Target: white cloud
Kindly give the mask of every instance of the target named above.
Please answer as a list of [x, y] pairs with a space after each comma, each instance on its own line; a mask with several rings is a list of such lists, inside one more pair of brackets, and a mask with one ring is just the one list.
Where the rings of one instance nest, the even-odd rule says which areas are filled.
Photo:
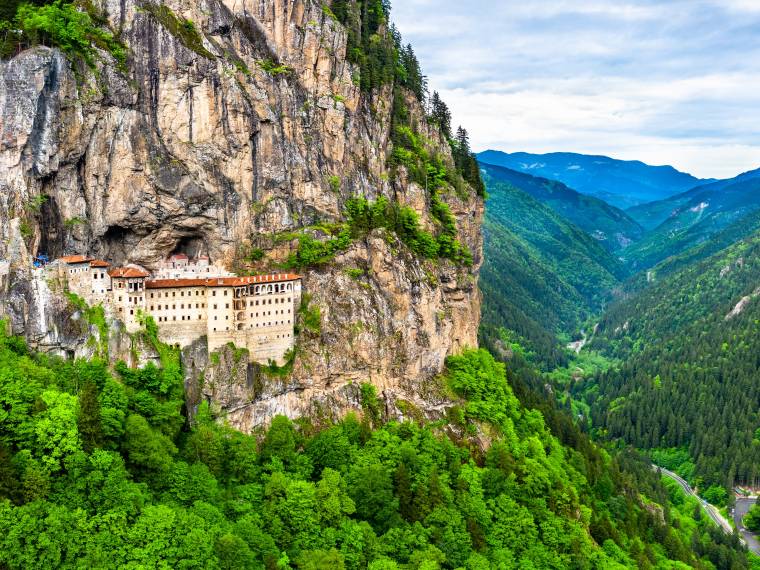
[[497, 3], [479, 0], [463, 3], [456, 0], [409, 0], [394, 7], [395, 18], [405, 38], [413, 43], [434, 88], [450, 103], [456, 121], [468, 127], [474, 147], [537, 152], [564, 151], [589, 152], [661, 164], [668, 163], [703, 177], [725, 177], [760, 166], [760, 104], [756, 96], [760, 89], [760, 48], [755, 31], [760, 23], [760, 0], [654, 0], [618, 1], [536, 0], [528, 3], [511, 0]]

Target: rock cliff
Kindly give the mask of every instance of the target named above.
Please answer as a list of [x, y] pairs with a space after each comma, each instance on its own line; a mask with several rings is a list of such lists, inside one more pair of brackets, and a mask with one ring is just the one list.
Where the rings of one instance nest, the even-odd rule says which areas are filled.
[[[129, 51], [126, 67], [120, 67], [104, 53], [95, 71], [72, 62], [57, 50], [38, 45], [0, 64], [0, 310], [32, 343], [48, 344], [56, 316], [39, 316], [57, 306], [34, 291], [29, 256], [43, 251], [52, 258], [67, 253], [90, 254], [118, 263], [137, 263], [150, 268], [172, 252], [205, 253], [234, 270], [264, 270], [276, 267], [298, 241], [277, 238], [315, 225], [342, 221], [346, 201], [355, 195], [374, 200], [381, 196], [417, 211], [425, 228], [436, 228], [428, 190], [411, 181], [404, 168], [391, 168], [393, 92], [391, 85], [368, 93], [356, 85], [356, 66], [346, 61], [347, 31], [322, 4], [308, 0], [171, 0], [160, 5], [132, 0], [106, 0], [98, 5]], [[329, 263], [304, 271], [304, 286], [320, 325], [301, 329], [296, 357], [288, 373], [275, 379], [229, 363], [229, 355], [213, 360], [196, 348], [185, 351], [191, 404], [205, 397], [227, 412], [232, 424], [247, 431], [279, 412], [295, 417], [321, 408], [336, 414], [358, 405], [358, 384], [371, 381], [389, 404], [389, 414], [399, 413], [392, 403], [401, 399], [432, 411], [438, 402], [426, 385], [442, 368], [446, 355], [477, 343], [480, 306], [477, 278], [481, 259], [481, 198], [452, 190], [441, 193], [456, 220], [458, 238], [473, 254], [472, 266], [417, 258], [391, 233], [378, 229], [344, 249]], [[427, 121], [420, 105], [411, 95], [406, 101], [414, 127], [451, 168], [449, 145]], [[60, 341], [74, 351], [82, 336], [70, 335]]]

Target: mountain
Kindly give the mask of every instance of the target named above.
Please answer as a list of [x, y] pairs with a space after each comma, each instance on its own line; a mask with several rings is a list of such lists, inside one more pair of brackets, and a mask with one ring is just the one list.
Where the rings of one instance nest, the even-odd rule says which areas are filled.
[[626, 209], [628, 214], [647, 230], [653, 230], [678, 212], [680, 208], [694, 200], [694, 197], [707, 191], [717, 195], [729, 187], [739, 183], [748, 182], [760, 177], [760, 169], [746, 172], [734, 178], [722, 180], [707, 184], [702, 184], [683, 192], [665, 199], [643, 204]]
[[[760, 348], [757, 325], [760, 320], [760, 230], [701, 260], [697, 252], [696, 262], [681, 264], [672, 271], [665, 271], [644, 289], [611, 305], [602, 317], [590, 347], [623, 363], [575, 388], [580, 395], [589, 390], [594, 425], [638, 448], [683, 450], [681, 467], [689, 478], [699, 477], [709, 485], [731, 489], [735, 484], [757, 484], [760, 474], [760, 446], [758, 440], [760, 386], [757, 382]], [[757, 215], [745, 227], [757, 226]]]
[[653, 166], [637, 161], [624, 161], [607, 157], [568, 153], [531, 154], [522, 152], [508, 153], [492, 150], [487, 150], [477, 155], [480, 162], [504, 167], [561, 182], [581, 193], [594, 196], [622, 209], [628, 208], [643, 203], [663, 199], [687, 190], [708, 181], [699, 179], [668, 166]]
[[558, 181], [541, 178], [502, 167], [481, 163], [481, 167], [491, 180], [513, 185], [527, 193], [540, 202], [547, 205], [558, 214], [574, 224], [596, 239], [610, 252], [625, 248], [631, 243], [640, 239], [643, 234], [642, 228], [623, 211], [597, 198], [579, 193]]
[[696, 245], [707, 241], [722, 230], [760, 208], [760, 169], [740, 175], [736, 178], [700, 186], [665, 200], [640, 206], [629, 210], [630, 215], [647, 228], [661, 222], [648, 232], [644, 238], [626, 250], [624, 256], [633, 267], [644, 268], [650, 267], [669, 256], [678, 254]]
[[[382, 3], [373, 3], [374, 18], [361, 29], [358, 10], [343, 8], [332, 14], [321, 2], [269, 0], [258, 9], [219, 0], [197, 3], [124, 1], [101, 11], [102, 2], [40, 3], [19, 11], [23, 36], [0, 64], [0, 249], [0, 292], [0, 314], [6, 315], [14, 332], [54, 353], [92, 357], [88, 331], [65, 295], [52, 291], [31, 264], [32, 257], [44, 253], [52, 259], [75, 254], [152, 269], [173, 253], [204, 254], [234, 273], [259, 274], [288, 270], [301, 275], [313, 320], [310, 332], [303, 328], [289, 363], [288, 382], [252, 378], [243, 364], [235, 370], [218, 369], [206, 351], [196, 351], [188, 370], [188, 408], [194, 409], [203, 395], [228, 412], [231, 425], [246, 432], [269, 422], [276, 411], [296, 418], [318, 405], [339, 415], [350, 409], [356, 379], [369, 373], [383, 387], [421, 386], [443, 369], [446, 354], [477, 343], [480, 301], [477, 278], [481, 257], [482, 197], [464, 179], [445, 135], [425, 117], [417, 60], [388, 32]], [[151, 358], [149, 351], [132, 354], [116, 315], [108, 313], [112, 359], [138, 364]], [[84, 38], [74, 46], [36, 30], [39, 20]], [[243, 352], [241, 363], [267, 367]], [[358, 218], [374, 206], [375, 219]], [[421, 173], [436, 173], [435, 185]], [[23, 50], [37, 38], [46, 43]], [[357, 24], [364, 34], [347, 34]], [[383, 85], [383, 95], [370, 96]]]
[[490, 175], [486, 168], [484, 178], [489, 195], [484, 226], [484, 242], [485, 261], [480, 282], [484, 293], [483, 327], [505, 327], [527, 341], [529, 348], [538, 352], [544, 362], [562, 360], [556, 352], [556, 334], [573, 332], [585, 319], [600, 309], [612, 290], [626, 275], [626, 269], [599, 242], [518, 187]]
[[[0, 568], [203, 568], [396, 570], [478, 568], [701, 568], [749, 566], [737, 539], [719, 533], [676, 488], [664, 486], [645, 458], [631, 450], [600, 449], [546, 393], [543, 375], [490, 341], [502, 362], [478, 347], [483, 201], [482, 180], [464, 128], [452, 138], [449, 110], [435, 93], [426, 105], [424, 77], [411, 46], [402, 44], [384, 0], [263, 0], [257, 3], [156, 1], [10, 1], [0, 12], [5, 31], [0, 50], [0, 443]], [[155, 320], [135, 310], [139, 330], [129, 329], [109, 304], [90, 306], [62, 284], [60, 264], [39, 268], [46, 258], [74, 254], [153, 269], [170, 254], [200, 254], [240, 275], [299, 272], [304, 291], [298, 304], [270, 303], [275, 314], [293, 321], [294, 346], [283, 365], [260, 362], [232, 342], [210, 353], [206, 342], [167, 345]], [[555, 273], [530, 310], [571, 297], [556, 325], [565, 328], [602, 305], [608, 288], [625, 275], [622, 267], [596, 240], [525, 193], [510, 185], [498, 207], [501, 233], [525, 251], [531, 280]], [[201, 299], [244, 313], [247, 279], [231, 278], [236, 290]], [[147, 296], [138, 280], [123, 289], [135, 306]], [[81, 284], [90, 271], [88, 266], [67, 270]], [[245, 317], [224, 318], [241, 333]]]

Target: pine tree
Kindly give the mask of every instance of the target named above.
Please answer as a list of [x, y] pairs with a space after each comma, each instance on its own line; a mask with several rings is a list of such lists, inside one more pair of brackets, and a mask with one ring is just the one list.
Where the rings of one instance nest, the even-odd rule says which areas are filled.
[[102, 446], [104, 438], [102, 428], [100, 406], [98, 399], [98, 392], [96, 384], [93, 380], [88, 380], [83, 386], [79, 394], [79, 406], [77, 418], [77, 426], [83, 449], [90, 454], [93, 450]]
[[440, 97], [438, 92], [434, 91], [430, 99], [431, 113], [431, 117], [433, 120], [439, 127], [441, 132], [446, 139], [450, 139], [452, 135], [451, 130], [451, 113], [447, 105]]
[[402, 460], [399, 465], [395, 473], [394, 480], [396, 495], [399, 500], [399, 511], [401, 515], [406, 521], [411, 522], [416, 520], [413, 498], [412, 486], [410, 474], [406, 465]]
[[427, 79], [422, 73], [421, 67], [411, 44], [402, 48], [399, 54], [400, 63], [404, 71], [405, 80], [401, 79], [402, 84], [410, 90], [420, 102], [424, 102], [427, 95]]

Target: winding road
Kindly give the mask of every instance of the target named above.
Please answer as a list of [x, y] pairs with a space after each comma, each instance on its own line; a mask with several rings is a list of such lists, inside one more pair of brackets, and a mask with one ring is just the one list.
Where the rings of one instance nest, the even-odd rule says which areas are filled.
[[[719, 512], [715, 507], [699, 497], [685, 480], [676, 474], [659, 466], [653, 465], [653, 468], [674, 481], [688, 494], [696, 498], [700, 503], [704, 511], [708, 514], [715, 524], [719, 526], [726, 534], [731, 534], [735, 531], [731, 525]], [[735, 524], [741, 535], [743, 544], [754, 554], [760, 555], [760, 542], [757, 536], [746, 530], [743, 526], [742, 519], [749, 509], [758, 499], [736, 498], [736, 506], [732, 513]]]
[[735, 524], [749, 550], [755, 554], [760, 555], [760, 541], [757, 536], [744, 528], [742, 521], [743, 517], [747, 514], [748, 510], [754, 505], [758, 498], [736, 498], [736, 505], [732, 513]]
[[699, 501], [703, 509], [713, 521], [717, 525], [727, 534], [732, 534], [734, 530], [730, 523], [721, 515], [715, 507], [697, 495], [687, 482], [682, 478], [676, 474], [668, 470], [658, 466], [652, 466], [664, 475], [678, 483], [685, 493], [694, 497]]

